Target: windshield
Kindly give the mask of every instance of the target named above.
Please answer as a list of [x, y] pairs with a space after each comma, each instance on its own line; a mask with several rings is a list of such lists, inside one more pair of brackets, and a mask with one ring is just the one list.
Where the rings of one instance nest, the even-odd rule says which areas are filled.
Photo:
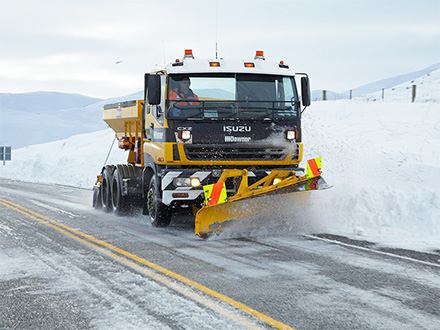
[[227, 118], [258, 119], [268, 120], [273, 119], [293, 119], [297, 117], [298, 104], [294, 78], [289, 76], [250, 74], [229, 74], [217, 75], [202, 74], [198, 75], [169, 75], [167, 114], [167, 118], [193, 118], [197, 119], [204, 118], [218, 119]]

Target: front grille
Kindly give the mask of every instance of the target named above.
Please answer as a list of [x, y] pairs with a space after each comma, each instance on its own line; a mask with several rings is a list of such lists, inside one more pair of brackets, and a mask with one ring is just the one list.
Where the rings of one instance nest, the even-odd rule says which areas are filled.
[[197, 160], [204, 161], [209, 160], [213, 161], [232, 160], [256, 160], [267, 161], [284, 160], [287, 155], [287, 151], [284, 147], [268, 146], [258, 146], [236, 145], [232, 146], [202, 145], [193, 144], [191, 145], [184, 145], [184, 148], [186, 156], [189, 160]]

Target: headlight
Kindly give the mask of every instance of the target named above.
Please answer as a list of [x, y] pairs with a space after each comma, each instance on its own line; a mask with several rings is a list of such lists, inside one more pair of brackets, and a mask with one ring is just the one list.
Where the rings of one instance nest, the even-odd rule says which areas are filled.
[[190, 140], [191, 138], [191, 131], [185, 130], [181, 131], [180, 131], [181, 133], [181, 137], [179, 137], [183, 140]]
[[199, 187], [201, 184], [200, 179], [196, 177], [192, 177], [191, 179], [190, 177], [190, 185], [194, 188]]
[[294, 140], [295, 140], [296, 134], [296, 132], [294, 131], [286, 131], [286, 136], [287, 140], [291, 141]]
[[190, 185], [190, 179], [188, 178], [174, 178], [173, 181], [174, 186], [179, 187], [189, 187]]
[[195, 188], [200, 186], [201, 184], [200, 179], [197, 177], [192, 177], [190, 178], [175, 178], [173, 179], [173, 183], [175, 187], [191, 187]]

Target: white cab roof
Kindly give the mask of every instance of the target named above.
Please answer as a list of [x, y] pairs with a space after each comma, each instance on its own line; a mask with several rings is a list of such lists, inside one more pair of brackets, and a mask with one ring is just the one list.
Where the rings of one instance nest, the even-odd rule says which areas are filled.
[[[261, 59], [255, 59], [247, 61], [231, 60], [218, 59], [214, 60], [202, 59], [198, 59], [186, 58], [188, 59], [179, 60], [183, 65], [173, 65], [174, 62], [170, 62], [156, 65], [151, 72], [165, 71], [169, 74], [183, 73], [181, 74], [196, 73], [213, 73], [217, 72], [226, 73], [245, 73], [268, 74], [292, 76], [296, 73], [292, 69], [280, 67], [279, 63], [269, 61]], [[220, 67], [214, 67], [210, 66], [209, 62], [220, 62]], [[255, 67], [245, 67], [243, 63], [254, 63]]]

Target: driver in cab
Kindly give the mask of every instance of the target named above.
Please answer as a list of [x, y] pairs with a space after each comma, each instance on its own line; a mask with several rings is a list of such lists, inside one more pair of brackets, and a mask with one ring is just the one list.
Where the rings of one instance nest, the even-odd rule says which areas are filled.
[[[199, 98], [190, 88], [190, 78], [183, 78], [181, 81], [177, 82], [177, 86], [170, 91], [169, 98], [171, 103], [176, 107], [182, 107], [190, 105], [198, 105], [201, 103], [197, 102]], [[173, 116], [178, 116], [181, 114], [181, 110], [177, 108], [173, 108]]]

